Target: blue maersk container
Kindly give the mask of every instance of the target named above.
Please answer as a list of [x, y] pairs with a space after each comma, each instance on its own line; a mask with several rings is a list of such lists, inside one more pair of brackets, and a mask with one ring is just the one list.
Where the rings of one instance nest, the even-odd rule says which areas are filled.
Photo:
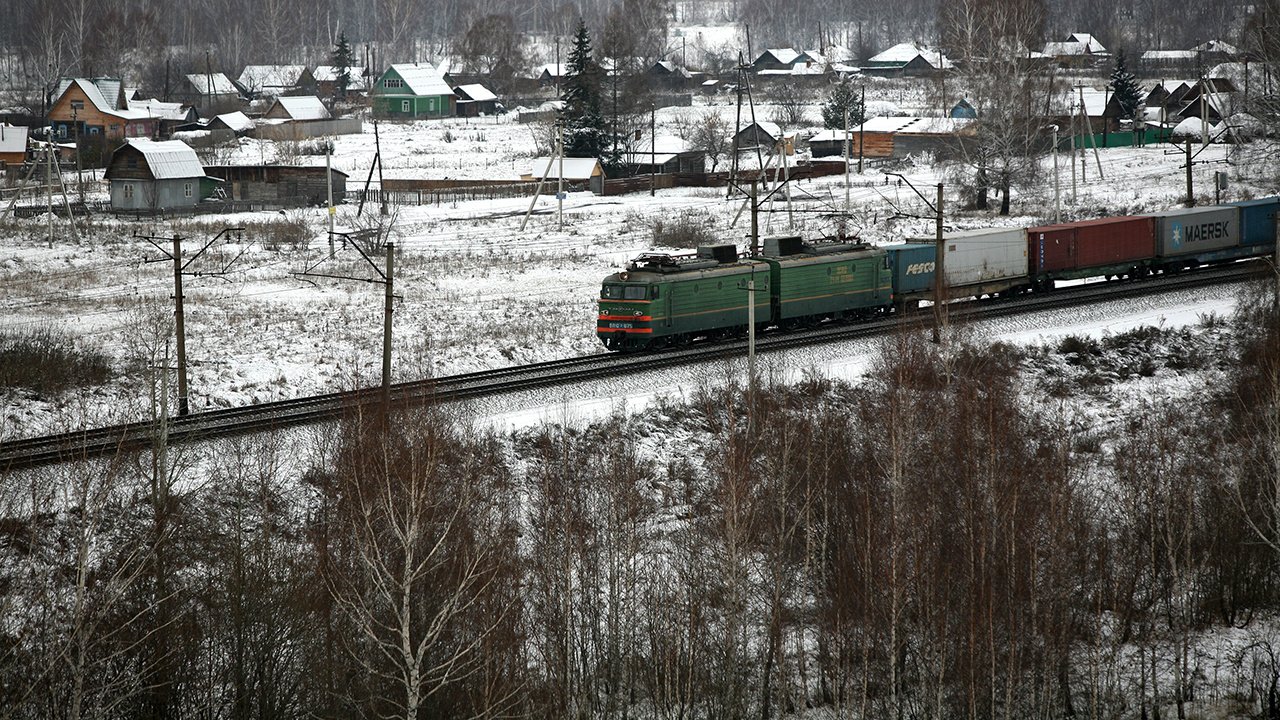
[[1277, 215], [1280, 211], [1280, 196], [1253, 200], [1234, 202], [1228, 205], [1240, 208], [1241, 244], [1250, 246], [1270, 244], [1275, 241], [1275, 234]]
[[936, 246], [931, 243], [909, 243], [884, 247], [888, 254], [892, 277], [894, 299], [902, 299], [914, 293], [927, 293], [932, 289], [936, 255]]

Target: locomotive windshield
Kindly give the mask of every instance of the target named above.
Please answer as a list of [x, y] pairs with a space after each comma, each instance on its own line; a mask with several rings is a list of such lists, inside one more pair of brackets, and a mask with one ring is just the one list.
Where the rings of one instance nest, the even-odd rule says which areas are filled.
[[606, 299], [621, 300], [642, 300], [646, 299], [646, 286], [637, 285], [605, 284], [602, 290], [602, 298]]

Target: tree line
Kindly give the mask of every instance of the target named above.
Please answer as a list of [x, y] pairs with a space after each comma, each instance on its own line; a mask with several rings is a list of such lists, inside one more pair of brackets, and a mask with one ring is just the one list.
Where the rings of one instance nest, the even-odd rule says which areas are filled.
[[[480, 429], [444, 405], [385, 415], [354, 410], [336, 426], [306, 436], [275, 434], [148, 451], [0, 476], [0, 714], [14, 718], [568, 717], [773, 718], [817, 707], [855, 718], [1184, 717], [1194, 702], [1232, 703], [1246, 713], [1277, 713], [1278, 648], [1264, 618], [1277, 610], [1280, 551], [1280, 324], [1270, 286], [1244, 298], [1219, 389], [1123, 408], [1112, 426], [1086, 425], [1022, 381], [1017, 348], [963, 340], [940, 349], [908, 330], [885, 341], [863, 383], [852, 386], [811, 376], [794, 384], [745, 387], [729, 376], [679, 400], [581, 426], [546, 425], [506, 436]], [[1206, 629], [1236, 627], [1247, 635], [1213, 685], [1200, 664], [1197, 639]], [[150, 370], [150, 397], [158, 419], [168, 386]]]

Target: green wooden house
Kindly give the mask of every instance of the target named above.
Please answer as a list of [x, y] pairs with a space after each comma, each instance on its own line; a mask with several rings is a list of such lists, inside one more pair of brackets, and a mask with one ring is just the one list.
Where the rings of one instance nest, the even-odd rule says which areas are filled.
[[394, 118], [423, 118], [456, 116], [457, 96], [436, 70], [430, 64], [392, 64], [378, 79], [373, 96], [373, 110], [376, 116]]

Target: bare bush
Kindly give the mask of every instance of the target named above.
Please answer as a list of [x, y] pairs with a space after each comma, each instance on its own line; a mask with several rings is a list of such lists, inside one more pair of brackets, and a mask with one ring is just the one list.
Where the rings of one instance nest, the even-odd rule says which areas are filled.
[[41, 394], [60, 394], [76, 388], [100, 385], [110, 379], [112, 372], [110, 361], [102, 351], [96, 348], [76, 343], [73, 339], [46, 326], [29, 330], [0, 333], [0, 388], [23, 388]]

